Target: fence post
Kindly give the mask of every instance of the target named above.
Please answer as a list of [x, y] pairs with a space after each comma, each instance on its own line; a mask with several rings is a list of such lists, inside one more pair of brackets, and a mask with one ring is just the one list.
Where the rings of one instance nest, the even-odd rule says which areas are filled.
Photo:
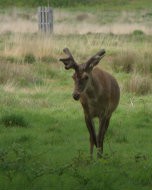
[[50, 7], [38, 7], [38, 27], [40, 32], [47, 33], [52, 33], [53, 31], [53, 9]]

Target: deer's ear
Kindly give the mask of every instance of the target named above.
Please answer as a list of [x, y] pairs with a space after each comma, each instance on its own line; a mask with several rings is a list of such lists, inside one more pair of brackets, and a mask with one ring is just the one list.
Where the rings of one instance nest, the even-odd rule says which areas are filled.
[[93, 69], [94, 65], [95, 66], [100, 62], [101, 58], [100, 56], [97, 56], [93, 57], [93, 58], [88, 60], [86, 65], [86, 69], [90, 69], [88, 70]]
[[69, 49], [68, 48], [64, 48], [63, 51], [67, 56], [67, 58], [62, 58], [58, 60], [62, 62], [63, 62], [65, 66], [65, 70], [66, 68], [67, 70], [73, 68], [71, 69], [75, 69], [77, 71], [78, 70], [78, 66], [73, 57]]
[[105, 53], [105, 50], [103, 49], [101, 50], [96, 54], [89, 59], [85, 64], [85, 70], [92, 70], [94, 66], [96, 66], [100, 61], [103, 57]]
[[62, 58], [58, 60], [62, 62], [63, 62], [65, 67], [66, 70], [67, 68], [67, 70], [74, 67], [74, 63], [73, 60], [72, 60], [69, 58]]

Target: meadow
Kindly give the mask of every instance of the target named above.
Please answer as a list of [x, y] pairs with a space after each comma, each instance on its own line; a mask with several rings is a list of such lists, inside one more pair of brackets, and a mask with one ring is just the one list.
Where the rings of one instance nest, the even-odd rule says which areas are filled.
[[[54, 12], [55, 16], [55, 30], [53, 35], [47, 36], [37, 33], [37, 22], [36, 11], [19, 8], [1, 10], [0, 15], [1, 24], [0, 33], [0, 152], [0, 190], [16, 189], [35, 190], [63, 189], [68, 190], [78, 190], [82, 189], [91, 190], [101, 189], [108, 190], [151, 190], [152, 186], [152, 153], [151, 149], [152, 143], [152, 56], [152, 36], [151, 21], [152, 9], [145, 7], [139, 11], [135, 10], [118, 12], [115, 8], [111, 11], [95, 11], [95, 8], [89, 9], [81, 7], [83, 9], [63, 8], [56, 8]], [[73, 86], [72, 75], [72, 71], [66, 71], [58, 59], [64, 56], [62, 49], [68, 46], [76, 60], [81, 63], [94, 54], [103, 47], [106, 51], [106, 55], [98, 66], [114, 75], [120, 85], [121, 93], [121, 97], [119, 105], [112, 117], [110, 125], [105, 138], [103, 158], [97, 159], [95, 150], [92, 161], [89, 156], [89, 135], [84, 122], [83, 113], [80, 103], [76, 102], [72, 99]]]

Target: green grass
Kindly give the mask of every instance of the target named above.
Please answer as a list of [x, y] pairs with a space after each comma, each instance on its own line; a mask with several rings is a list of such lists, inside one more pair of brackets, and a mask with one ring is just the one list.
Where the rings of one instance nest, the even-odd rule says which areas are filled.
[[[124, 93], [121, 94], [121, 100], [118, 109], [113, 115], [109, 129], [105, 141], [105, 147], [104, 158], [100, 160], [96, 160], [96, 150], [94, 156], [94, 160], [89, 160], [89, 138], [87, 129], [84, 122], [82, 110], [79, 103], [74, 101], [71, 96], [72, 90], [72, 80], [64, 70], [57, 73], [58, 68], [52, 67], [52, 71], [61, 77], [56, 77], [47, 84], [46, 82], [41, 86], [33, 86], [33, 88], [15, 87], [14, 91], [6, 91], [5, 85], [1, 85], [1, 95], [0, 93], [1, 106], [0, 113], [1, 117], [14, 114], [23, 116], [30, 125], [28, 128], [10, 127], [6, 128], [2, 121], [0, 125], [0, 186], [4, 189], [43, 189], [47, 190], [52, 189], [108, 189], [127, 189], [131, 190], [138, 189], [151, 190], [152, 163], [151, 144], [152, 122], [151, 95], [139, 97]], [[63, 83], [63, 77], [67, 82]]]

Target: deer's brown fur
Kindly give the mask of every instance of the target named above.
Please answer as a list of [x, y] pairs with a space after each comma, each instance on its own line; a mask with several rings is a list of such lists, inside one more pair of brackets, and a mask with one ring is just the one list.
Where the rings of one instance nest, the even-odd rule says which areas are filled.
[[[107, 129], [109, 125], [109, 122], [113, 112], [116, 108], [119, 102], [120, 92], [118, 84], [115, 78], [107, 72], [102, 70], [98, 68], [94, 68], [99, 62], [105, 53], [105, 50], [101, 50], [96, 54], [89, 59], [86, 63], [78, 65], [75, 61], [73, 57], [68, 48], [65, 48], [64, 51], [69, 57], [59, 60], [64, 63], [66, 70], [71, 68], [75, 70], [73, 77], [75, 84], [73, 95], [74, 100], [80, 100], [84, 111], [85, 120], [90, 136], [90, 152], [92, 157], [94, 144], [98, 149], [98, 156], [101, 157], [103, 150], [103, 143], [105, 134]], [[99, 129], [97, 137], [96, 135], [93, 120], [96, 116], [99, 120]]]

